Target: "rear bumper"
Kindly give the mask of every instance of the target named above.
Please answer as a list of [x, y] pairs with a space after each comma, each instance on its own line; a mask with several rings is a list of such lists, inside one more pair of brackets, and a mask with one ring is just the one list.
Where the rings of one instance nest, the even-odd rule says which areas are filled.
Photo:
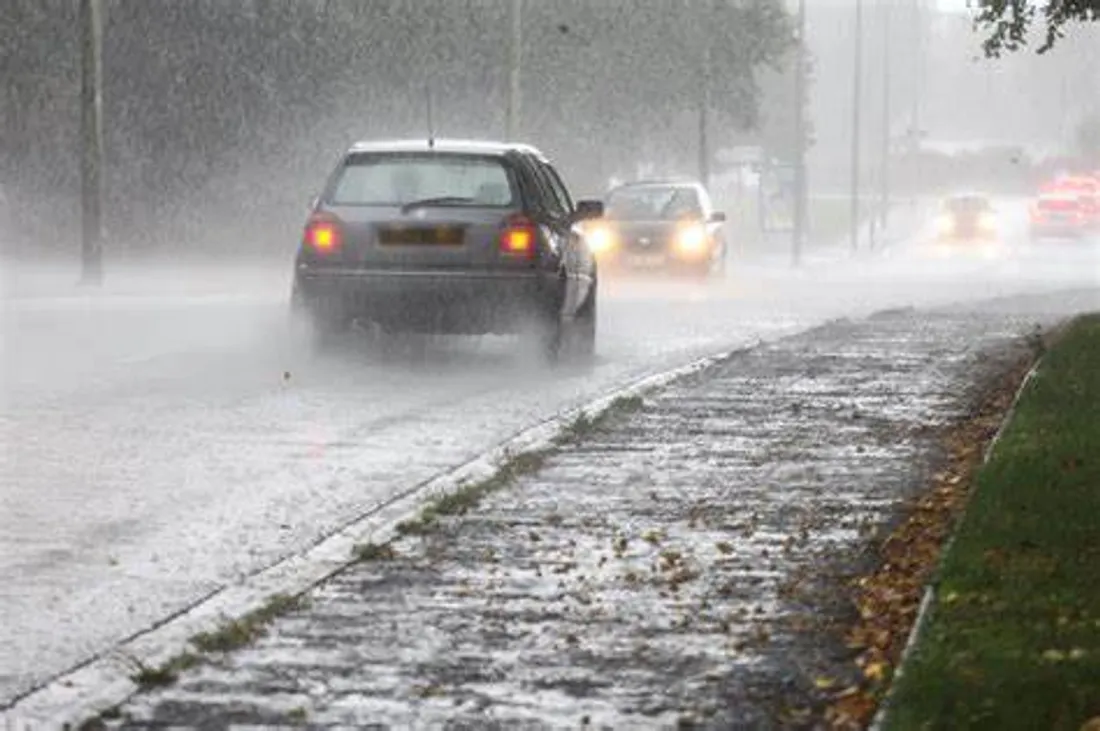
[[538, 271], [469, 271], [300, 268], [295, 273], [293, 300], [296, 305], [310, 311], [340, 317], [373, 321], [388, 329], [399, 330], [477, 334], [515, 332], [533, 316], [551, 311], [561, 305], [561, 284], [557, 277]]

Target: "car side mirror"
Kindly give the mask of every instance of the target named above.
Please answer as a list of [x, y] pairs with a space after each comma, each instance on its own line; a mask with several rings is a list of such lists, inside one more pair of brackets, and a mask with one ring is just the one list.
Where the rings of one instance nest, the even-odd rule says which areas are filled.
[[721, 223], [726, 222], [727, 218], [726, 214], [723, 212], [713, 212], [710, 216], [710, 222], [715, 223]]
[[573, 217], [575, 221], [589, 220], [602, 217], [604, 214], [604, 206], [602, 201], [596, 200], [581, 200], [577, 202]]

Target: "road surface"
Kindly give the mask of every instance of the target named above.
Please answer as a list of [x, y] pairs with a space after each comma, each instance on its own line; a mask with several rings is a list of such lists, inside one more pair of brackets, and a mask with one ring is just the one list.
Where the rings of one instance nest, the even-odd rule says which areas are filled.
[[359, 344], [333, 356], [314, 356], [287, 330], [287, 269], [280, 267], [115, 268], [103, 291], [73, 291], [67, 272], [6, 272], [2, 315], [3, 381], [0, 444], [0, 574], [0, 707], [97, 653], [191, 605], [223, 585], [298, 551], [403, 489], [467, 459], [522, 428], [641, 376], [740, 344], [779, 337], [828, 319], [911, 305], [928, 305], [1098, 285], [1096, 244], [1054, 244], [1008, 256], [941, 259], [900, 244], [888, 254], [852, 258], [832, 249], [811, 257], [803, 271], [789, 272], [781, 255], [773, 262], [734, 263], [726, 280], [709, 283], [603, 282], [598, 363], [590, 369], [548, 372], [506, 339], [413, 343], [407, 352], [379, 358]]

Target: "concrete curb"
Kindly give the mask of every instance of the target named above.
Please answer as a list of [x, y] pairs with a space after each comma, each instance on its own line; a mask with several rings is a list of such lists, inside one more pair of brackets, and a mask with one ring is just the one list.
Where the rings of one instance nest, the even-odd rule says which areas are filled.
[[[887, 693], [868, 727], [868, 731], [881, 731], [890, 712], [898, 679], [902, 677], [906, 663], [909, 659], [927, 624], [929, 611], [934, 601], [936, 592], [934, 583], [930, 583], [926, 588], [919, 606], [918, 613], [907, 639], [894, 675]], [[1016, 411], [1020, 398], [1038, 371], [1042, 363], [1040, 358], [1027, 373], [1017, 389], [1009, 408], [995, 434], [985, 449], [982, 460], [983, 465], [988, 463]], [[954, 544], [958, 532], [953, 532], [940, 555], [940, 565], [945, 556], [949, 554]], [[956, 526], [966, 517], [965, 507], [957, 519]]]
[[491, 477], [502, 464], [519, 453], [550, 448], [581, 414], [592, 420], [610, 409], [619, 398], [641, 397], [677, 381], [706, 370], [757, 345], [741, 346], [632, 382], [580, 407], [566, 411], [518, 433], [474, 459], [415, 486], [321, 538], [309, 548], [209, 594], [152, 627], [129, 637], [117, 646], [27, 692], [0, 711], [0, 727], [11, 730], [74, 727], [104, 711], [122, 703], [140, 691], [132, 676], [142, 668], [158, 667], [190, 649], [190, 639], [199, 633], [212, 631], [265, 605], [274, 595], [301, 595], [354, 563], [353, 549], [363, 542], [385, 543], [396, 536], [395, 525], [415, 515], [427, 499], [456, 490], [465, 484]]

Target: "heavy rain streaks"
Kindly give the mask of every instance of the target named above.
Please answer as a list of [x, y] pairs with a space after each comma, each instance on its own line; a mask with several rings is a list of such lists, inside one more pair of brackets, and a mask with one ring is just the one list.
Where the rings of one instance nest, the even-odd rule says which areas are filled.
[[[299, 555], [319, 540], [436, 475], [476, 457], [518, 432], [642, 378], [706, 356], [889, 309], [971, 305], [1012, 311], [1020, 322], [1075, 311], [1093, 303], [1100, 250], [1095, 228], [1041, 235], [1042, 185], [1100, 168], [1096, 68], [1078, 60], [1100, 48], [1093, 28], [1081, 28], [1037, 63], [1028, 56], [982, 61], [967, 17], [921, 1], [887, 15], [883, 3], [863, 3], [863, 68], [852, 68], [853, 2], [806, 3], [804, 98], [796, 95], [796, 5], [778, 0], [660, 3], [637, 0], [371, 0], [97, 0], [102, 14], [102, 283], [81, 282], [81, 157], [82, 0], [5, 0], [0, 9], [0, 285], [3, 294], [0, 483], [0, 709], [263, 568]], [[354, 223], [388, 232], [459, 217], [470, 240], [426, 243], [452, 252], [448, 265], [526, 272], [527, 244], [591, 254], [587, 220], [571, 220], [577, 200], [607, 202], [610, 189], [643, 180], [703, 184], [713, 205], [707, 218], [638, 214], [668, 241], [644, 244], [607, 211], [600, 221], [617, 226], [619, 267], [595, 254], [598, 297], [593, 358], [554, 363], [524, 329], [546, 325], [539, 309], [518, 332], [393, 332], [367, 317], [350, 318], [335, 347], [316, 347], [314, 326], [291, 307], [301, 249], [333, 247], [353, 271], [376, 243], [365, 234], [353, 250]], [[333, 211], [328, 181], [356, 142], [401, 139], [429, 153], [426, 99], [430, 94], [435, 142], [476, 140], [530, 143], [561, 176], [559, 187], [541, 167], [526, 183], [564, 208], [555, 245], [547, 243], [549, 220], [519, 209], [463, 172], [447, 180], [419, 201], [362, 198], [326, 237], [310, 240], [306, 219]], [[945, 201], [963, 193], [984, 195], [993, 211], [982, 236], [957, 235], [944, 221]], [[712, 264], [695, 261], [687, 230], [725, 241]], [[804, 229], [793, 232], [798, 161], [805, 158]], [[385, 264], [395, 271], [425, 255], [406, 240]], [[477, 229], [488, 254], [462, 259]], [[437, 322], [462, 305], [458, 297], [441, 301]], [[862, 116], [861, 136], [850, 134], [853, 112]], [[799, 267], [791, 267], [793, 238], [801, 244]]]

